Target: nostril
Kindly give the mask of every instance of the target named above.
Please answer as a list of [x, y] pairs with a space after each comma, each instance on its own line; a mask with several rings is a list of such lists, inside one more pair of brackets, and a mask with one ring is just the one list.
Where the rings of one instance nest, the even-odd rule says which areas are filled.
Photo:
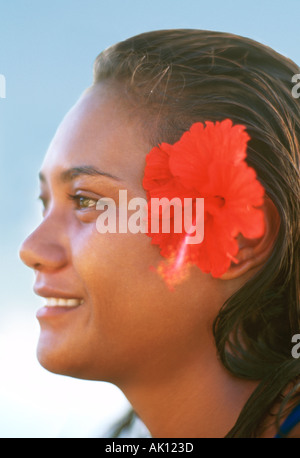
[[33, 265], [33, 269], [36, 270], [40, 270], [42, 268], [42, 264], [40, 263], [36, 263]]

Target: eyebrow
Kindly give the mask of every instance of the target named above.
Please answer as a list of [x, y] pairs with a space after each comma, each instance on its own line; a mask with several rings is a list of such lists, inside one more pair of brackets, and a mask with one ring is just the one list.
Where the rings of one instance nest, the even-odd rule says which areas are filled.
[[[97, 177], [96, 176], [108, 177], [117, 181], [122, 181], [120, 178], [109, 173], [98, 169], [93, 166], [89, 166], [87, 165], [88, 166], [83, 166], [73, 167], [69, 169], [65, 170], [60, 174], [59, 178], [62, 182], [66, 183], [71, 181], [79, 176], [85, 175]], [[41, 182], [45, 182], [47, 181], [45, 176], [41, 171], [39, 174], [39, 178]]]

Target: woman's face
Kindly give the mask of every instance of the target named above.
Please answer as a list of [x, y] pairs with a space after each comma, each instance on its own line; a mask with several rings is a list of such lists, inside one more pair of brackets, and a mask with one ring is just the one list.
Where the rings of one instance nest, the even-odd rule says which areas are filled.
[[[220, 280], [215, 280], [197, 270], [193, 271], [189, 279], [173, 291], [169, 291], [161, 278], [150, 267], [158, 265], [161, 259], [158, 247], [151, 244], [151, 240], [146, 234], [118, 233], [99, 233], [95, 224], [99, 211], [95, 207], [99, 198], [108, 197], [118, 201], [118, 190], [127, 190], [129, 199], [133, 197], [146, 197], [142, 185], [145, 157], [152, 147], [146, 140], [136, 113], [120, 101], [119, 94], [106, 84], [102, 83], [86, 92], [66, 116], [58, 129], [46, 155], [41, 171], [41, 197], [45, 206], [42, 222], [23, 244], [20, 254], [23, 261], [36, 272], [34, 291], [43, 298], [37, 314], [41, 329], [38, 347], [38, 358], [42, 365], [51, 371], [81, 378], [104, 380], [121, 385], [134, 378], [160, 376], [185, 361], [195, 358], [210, 338], [211, 323], [221, 303], [224, 299], [216, 286]], [[65, 299], [75, 299], [66, 304]], [[57, 298], [50, 302], [47, 298]]]

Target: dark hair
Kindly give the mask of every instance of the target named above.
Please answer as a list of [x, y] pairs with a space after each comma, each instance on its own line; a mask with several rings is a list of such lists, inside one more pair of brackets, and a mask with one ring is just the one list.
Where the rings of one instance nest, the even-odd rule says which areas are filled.
[[[300, 363], [291, 354], [291, 337], [300, 330], [300, 256], [299, 249], [300, 237], [299, 216], [300, 188], [299, 171], [300, 119], [300, 100], [292, 96], [292, 76], [300, 72], [298, 65], [268, 47], [249, 39], [226, 33], [188, 29], [184, 30], [167, 30], [145, 33], [119, 43], [107, 49], [97, 57], [94, 67], [94, 84], [107, 80], [118, 85], [125, 99], [135, 104], [138, 110], [146, 111], [145, 132], [154, 146], [162, 141], [174, 142], [196, 121], [215, 121], [230, 118], [235, 123], [244, 124], [251, 138], [248, 144], [247, 163], [256, 170], [258, 178], [266, 190], [267, 196], [274, 202], [280, 217], [280, 228], [271, 256], [258, 273], [252, 278], [223, 305], [215, 321], [213, 331], [222, 364], [237, 377], [261, 381], [242, 410], [236, 424], [226, 437], [257, 437], [260, 433], [264, 419], [282, 397], [287, 404], [295, 394], [300, 372]], [[277, 421], [283, 413], [280, 408]]]

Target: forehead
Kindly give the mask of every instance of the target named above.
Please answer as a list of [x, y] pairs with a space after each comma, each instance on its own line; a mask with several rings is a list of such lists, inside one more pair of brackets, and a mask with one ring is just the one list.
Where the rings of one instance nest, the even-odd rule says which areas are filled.
[[141, 184], [145, 162], [145, 157], [152, 147], [146, 140], [136, 110], [124, 102], [120, 94], [106, 83], [98, 83], [95, 87], [89, 88], [67, 114], [58, 128], [48, 150], [42, 166], [43, 175], [48, 176], [56, 175], [67, 169], [84, 165], [93, 166], [108, 173], [137, 184]]

